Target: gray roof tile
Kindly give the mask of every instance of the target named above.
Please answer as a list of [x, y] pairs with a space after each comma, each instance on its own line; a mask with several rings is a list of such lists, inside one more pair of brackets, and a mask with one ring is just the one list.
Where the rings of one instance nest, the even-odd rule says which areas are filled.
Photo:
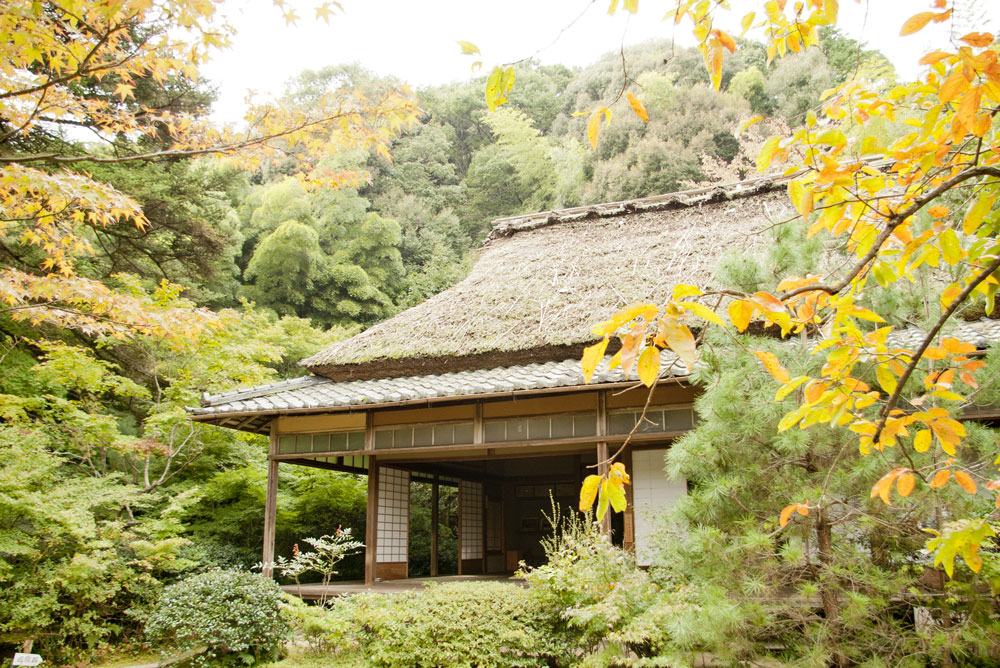
[[[322, 376], [310, 376], [203, 397], [202, 406], [187, 409], [192, 416], [203, 417], [252, 412], [270, 413], [299, 409], [325, 409], [372, 406], [445, 397], [457, 397], [526, 390], [553, 389], [585, 385], [579, 359], [574, 358], [557, 362], [535, 363], [516, 366], [377, 380], [334, 381]], [[945, 331], [944, 336], [956, 336], [984, 348], [991, 343], [1000, 342], [1000, 321], [984, 320], [957, 323]], [[923, 337], [922, 332], [915, 328], [894, 330], [889, 340], [890, 347], [915, 347]], [[682, 377], [688, 374], [686, 366], [671, 353], [664, 352], [661, 358], [662, 377]], [[619, 369], [608, 371], [609, 355], [599, 365], [592, 379], [592, 385], [625, 381]]]
[[[559, 362], [535, 363], [519, 366], [426, 375], [418, 377], [338, 382], [319, 376], [312, 376], [203, 397], [202, 406], [187, 409], [192, 416], [222, 416], [233, 413], [256, 412], [266, 413], [305, 408], [318, 409], [354, 406], [359, 407], [443, 397], [472, 396], [500, 392], [581, 386], [584, 382], [579, 358]], [[607, 372], [609, 356], [601, 362], [593, 380], [594, 384], [623, 381], [619, 371]], [[683, 365], [670, 365], [676, 358], [666, 351], [662, 357], [665, 377], [684, 370]]]

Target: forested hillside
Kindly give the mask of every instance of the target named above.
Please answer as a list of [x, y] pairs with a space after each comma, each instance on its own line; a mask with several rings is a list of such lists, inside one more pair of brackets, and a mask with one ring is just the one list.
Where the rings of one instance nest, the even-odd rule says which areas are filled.
[[[422, 117], [392, 142], [391, 158], [360, 151], [327, 155], [323, 167], [361, 175], [334, 190], [311, 188], [301, 180], [302, 165], [293, 157], [272, 160], [250, 173], [187, 160], [150, 165], [97, 168], [95, 175], [138, 199], [153, 223], [147, 232], [117, 225], [97, 232], [100, 251], [89, 263], [94, 276], [105, 278], [122, 271], [150, 280], [166, 279], [185, 285], [187, 297], [214, 308], [237, 307], [245, 300], [276, 314], [306, 318], [320, 328], [367, 326], [438, 292], [463, 276], [469, 251], [481, 244], [493, 219], [527, 212], [635, 198], [752, 176], [757, 149], [775, 127], [798, 127], [821, 92], [859, 73], [890, 85], [895, 80], [891, 65], [879, 53], [858, 49], [856, 43], [830, 30], [820, 48], [767, 65], [764, 45], [742, 41], [723, 76], [723, 94], [711, 90], [696, 49], [673, 49], [669, 42], [650, 42], [624, 51], [608, 54], [592, 65], [578, 70], [529, 63], [517, 68], [518, 81], [508, 105], [491, 114], [482, 96], [484, 79], [416, 91]], [[293, 108], [308, 108], [322, 93], [346, 87], [370, 94], [404, 85], [401, 81], [376, 77], [355, 65], [338, 65], [302, 73], [290, 81], [283, 101]], [[636, 87], [650, 116], [648, 123], [638, 119], [621, 103], [594, 151], [586, 144], [586, 117], [574, 115], [616, 99], [625, 78]], [[174, 104], [210, 105], [211, 91], [187, 91]], [[739, 134], [739, 123], [759, 114], [771, 119]]]
[[[249, 567], [259, 560], [265, 474], [263, 438], [190, 423], [182, 408], [198, 404], [200, 395], [301, 374], [295, 361], [448, 287], [461, 278], [494, 217], [647, 195], [750, 176], [758, 147], [775, 126], [797, 126], [821, 91], [860, 71], [889, 85], [894, 75], [886, 59], [830, 32], [817, 49], [767, 65], [764, 45], [743, 41], [727, 64], [722, 93], [712, 91], [696, 50], [647, 43], [615, 54], [577, 71], [560, 66], [520, 65], [510, 105], [488, 114], [481, 79], [416, 91], [420, 117], [390, 142], [389, 157], [358, 147], [324, 154], [318, 167], [342, 182], [337, 189], [315, 187], [298, 152], [274, 153], [249, 169], [195, 157], [68, 162], [40, 167], [55, 178], [88, 177], [134, 199], [149, 222], [144, 229], [124, 214], [82, 229], [64, 252], [74, 258], [65, 271], [150, 309], [205, 316], [196, 323], [179, 316], [156, 325], [116, 329], [118, 312], [92, 311], [81, 321], [75, 305], [93, 303], [90, 292], [42, 317], [19, 318], [19, 305], [0, 314], [0, 470], [0, 642], [8, 646], [33, 638], [51, 661], [75, 659], [86, 649], [132, 634], [165, 582], [212, 565]], [[280, 481], [278, 553], [286, 554], [303, 537], [330, 534], [342, 525], [364, 535], [365, 484], [349, 476], [291, 466]], [[209, 112], [213, 92], [177, 77], [135, 77], [128, 80], [90, 78], [73, 95], [138, 115], [151, 108], [198, 116]], [[162, 125], [163, 141], [122, 131], [116, 140], [94, 145], [85, 123], [55, 120], [26, 134], [2, 118], [3, 144], [8, 157], [28, 154], [136, 156], [166, 147], [172, 127]], [[333, 90], [362, 91], [371, 98], [402, 85], [350, 65], [334, 65], [295, 76], [282, 99], [285, 108], [307, 113]], [[62, 268], [53, 249], [67, 236], [42, 239], [9, 215], [2, 239], [2, 267], [41, 279]], [[626, 75], [650, 114], [646, 124], [623, 107], [593, 150], [586, 143], [586, 118], [573, 115], [619, 97]], [[738, 135], [739, 124], [757, 113], [773, 117]], [[345, 562], [343, 576], [357, 574], [359, 563]], [[413, 559], [420, 563], [426, 546], [414, 545]], [[446, 524], [441, 540], [455, 540]], [[18, 186], [4, 181], [5, 197]]]

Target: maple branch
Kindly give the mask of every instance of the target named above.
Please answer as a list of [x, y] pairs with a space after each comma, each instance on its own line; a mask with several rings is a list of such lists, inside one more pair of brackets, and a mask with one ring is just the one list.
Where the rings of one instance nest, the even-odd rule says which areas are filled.
[[[4, 99], [22, 96], [45, 90], [54, 86], [103, 70], [116, 68], [133, 57], [133, 53], [119, 62], [108, 63], [89, 69], [85, 69], [87, 65], [101, 47], [105, 45], [113, 34], [128, 27], [124, 22], [104, 33], [95, 30], [81, 20], [81, 25], [87, 27], [98, 36], [98, 40], [82, 60], [73, 72], [57, 77], [48, 79], [43, 83], [27, 88], [0, 93], [0, 99]], [[63, 12], [79, 21], [80, 19], [73, 14], [60, 7]], [[146, 44], [148, 37], [136, 45], [140, 48]]]
[[955, 312], [978, 286], [1000, 268], [1000, 255], [982, 271], [973, 281], [968, 284], [941, 315], [924, 338], [898, 382], [897, 386], [880, 412], [879, 419], [875, 432], [872, 437], [873, 442], [877, 442], [881, 432], [884, 428], [890, 413], [896, 406], [903, 391], [905, 385], [915, 370], [924, 353], [936, 337], [939, 331]]
[[629, 444], [635, 434], [645, 421], [648, 421], [646, 417], [655, 389], [660, 379], [659, 373], [649, 388], [646, 400], [641, 413], [634, 426], [620, 447], [611, 455], [605, 460], [596, 462], [594, 465], [589, 465], [585, 468], [591, 468], [598, 469], [605, 465], [611, 465]]
[[832, 295], [840, 292], [850, 284], [881, 251], [881, 247], [898, 226], [929, 203], [963, 182], [978, 176], [991, 176], [1000, 179], [1000, 168], [989, 166], [977, 166], [964, 171], [946, 180], [930, 191], [918, 198], [906, 208], [889, 216], [883, 230], [870, 249], [854, 266], [842, 281], [834, 285], [819, 284], [800, 287], [786, 292], [778, 297], [783, 301], [799, 294], [815, 291], [821, 291]]
[[243, 149], [264, 144], [270, 141], [281, 138], [299, 131], [328, 123], [335, 120], [357, 115], [356, 111], [346, 111], [284, 129], [273, 133], [230, 143], [189, 149], [169, 149], [115, 157], [86, 154], [74, 156], [65, 156], [54, 152], [19, 155], [0, 155], [0, 164], [19, 164], [44, 161], [59, 164], [70, 164], [82, 162], [91, 162], [103, 164], [114, 164], [141, 161], [148, 161], [172, 158], [182, 158], [206, 155], [223, 155], [237, 152]]

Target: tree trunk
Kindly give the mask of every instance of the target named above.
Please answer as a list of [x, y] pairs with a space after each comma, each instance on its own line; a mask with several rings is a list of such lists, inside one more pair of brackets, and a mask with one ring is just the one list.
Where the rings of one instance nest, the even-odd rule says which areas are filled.
[[827, 623], [831, 629], [831, 637], [834, 641], [835, 646], [833, 652], [834, 665], [843, 668], [848, 665], [847, 659], [839, 650], [840, 634], [838, 633], [839, 601], [837, 594], [837, 586], [833, 576], [832, 565], [833, 560], [832, 549], [832, 530], [827, 517], [825, 508], [821, 507], [817, 509], [816, 531], [817, 537], [818, 557], [821, 565], [818, 582], [822, 606]]
[[[942, 668], [952, 668], [954, 664], [951, 649], [951, 629], [952, 625], [951, 612], [946, 595], [946, 581], [944, 571], [937, 570], [938, 584], [941, 595], [941, 607], [940, 611], [941, 615], [941, 623], [946, 635], [947, 639], [942, 648]], [[943, 532], [943, 519], [940, 505], [935, 506], [935, 513], [936, 527], [939, 532]]]

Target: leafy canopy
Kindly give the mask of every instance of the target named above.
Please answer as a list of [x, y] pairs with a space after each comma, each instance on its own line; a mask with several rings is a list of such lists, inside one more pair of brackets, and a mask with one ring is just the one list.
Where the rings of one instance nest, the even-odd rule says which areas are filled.
[[[923, 56], [920, 80], [886, 88], [884, 79], [852, 78], [824, 92], [819, 110], [806, 110], [803, 126], [785, 136], [770, 137], [756, 158], [759, 172], [787, 165], [789, 201], [808, 223], [807, 236], [824, 233], [841, 242], [853, 259], [836, 273], [787, 276], [774, 291], [721, 291], [680, 284], [667, 305], [640, 304], [627, 307], [593, 330], [602, 340], [583, 353], [583, 371], [589, 379], [613, 335], [621, 339], [622, 349], [610, 360], [651, 387], [659, 376], [659, 350], [670, 349], [691, 369], [698, 358], [695, 330], [709, 325], [740, 333], [753, 327], [809, 336], [824, 363], [818, 371], [792, 377], [774, 351], [752, 351], [779, 385], [775, 399], [796, 396], [799, 404], [778, 423], [779, 431], [828, 425], [846, 426], [856, 434], [859, 455], [884, 457], [890, 467], [871, 489], [871, 496], [890, 504], [893, 491], [903, 497], [953, 484], [973, 495], [982, 487], [1000, 492], [997, 475], [964, 466], [959, 453], [968, 430], [957, 417], [980, 386], [975, 373], [983, 364], [974, 345], [947, 334], [946, 325], [967, 303], [976, 302], [990, 315], [1000, 280], [1000, 224], [995, 213], [1000, 173], [1000, 139], [996, 119], [1000, 101], [1000, 63], [994, 34], [972, 31]], [[813, 0], [803, 3], [769, 2], [742, 17], [743, 32], [764, 33], [767, 61], [819, 45], [820, 30], [837, 25], [838, 0]], [[892, 344], [890, 316], [864, 305], [903, 280], [913, 280], [921, 266], [935, 268], [944, 286], [917, 346]], [[667, 16], [677, 24], [690, 21], [713, 86], [720, 87], [724, 59], [736, 50], [735, 38], [715, 26], [714, 18], [729, 4], [679, 0]], [[979, 570], [978, 544], [994, 531], [981, 516], [947, 530], [927, 545], [950, 573], [955, 556], [961, 555], [970, 569]], [[953, 10], [945, 0], [934, 0], [928, 9], [903, 21], [900, 34], [916, 34], [930, 23], [949, 21]], [[780, 517], [783, 526], [792, 516], [822, 511], [824, 501], [803, 499], [786, 506]], [[611, 112], [604, 105], [591, 113], [587, 131], [592, 145]], [[881, 122], [904, 125], [906, 131], [888, 141], [877, 130]], [[919, 465], [913, 455], [934, 448], [943, 456]], [[487, 87], [487, 100], [500, 104], [507, 92]], [[584, 487], [581, 501], [593, 501], [593, 483]], [[637, 2], [624, 5], [634, 13]], [[631, 105], [641, 119], [645, 112]]]
[[[331, 151], [361, 148], [387, 155], [389, 142], [400, 129], [416, 120], [417, 107], [407, 89], [390, 88], [370, 97], [359, 91], [340, 89], [316, 95], [309, 105], [289, 106], [270, 101], [250, 101], [242, 128], [216, 128], [199, 114], [204, 109], [176, 108], [136, 94], [149, 84], [193, 88], [200, 67], [214, 50], [226, 46], [233, 30], [217, 15], [215, 3], [192, 0], [125, 1], [68, 0], [64, 2], [5, 3], [0, 22], [0, 69], [0, 242], [36, 248], [42, 253], [34, 265], [5, 269], [0, 275], [0, 295], [12, 318], [122, 337], [134, 332], [166, 334], [173, 329], [205, 327], [210, 318], [189, 309], [165, 311], [152, 303], [77, 275], [78, 258], [94, 253], [86, 229], [103, 228], [126, 220], [143, 230], [149, 223], [136, 200], [80, 171], [69, 171], [71, 165], [140, 162], [212, 155], [252, 169], [277, 155], [298, 158], [297, 178], [310, 187], [333, 186], [357, 179], [357, 173], [324, 165], [317, 159]], [[92, 147], [70, 146], [61, 140], [63, 128], [84, 128], [100, 143]]]

